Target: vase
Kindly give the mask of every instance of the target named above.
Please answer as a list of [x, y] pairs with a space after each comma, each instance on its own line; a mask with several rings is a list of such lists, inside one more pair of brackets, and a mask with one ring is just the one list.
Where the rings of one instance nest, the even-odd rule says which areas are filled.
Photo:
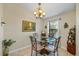
[[8, 56], [9, 54], [9, 49], [10, 48], [6, 47], [4, 48], [3, 49], [3, 56]]

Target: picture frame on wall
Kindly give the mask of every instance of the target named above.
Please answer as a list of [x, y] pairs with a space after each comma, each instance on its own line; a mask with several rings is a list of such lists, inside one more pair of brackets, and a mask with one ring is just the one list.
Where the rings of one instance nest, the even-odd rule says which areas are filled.
[[36, 23], [31, 21], [23, 20], [22, 23], [22, 32], [31, 32], [36, 30]]
[[64, 23], [64, 28], [68, 28], [69, 26], [67, 22]]

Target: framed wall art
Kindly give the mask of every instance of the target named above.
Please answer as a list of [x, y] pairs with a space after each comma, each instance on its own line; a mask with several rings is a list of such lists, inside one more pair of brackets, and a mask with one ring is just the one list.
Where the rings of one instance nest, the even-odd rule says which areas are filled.
[[67, 22], [65, 22], [64, 27], [64, 28], [68, 28], [69, 26]]
[[36, 29], [36, 23], [34, 22], [23, 20], [22, 23], [22, 32], [29, 32], [37, 30]]

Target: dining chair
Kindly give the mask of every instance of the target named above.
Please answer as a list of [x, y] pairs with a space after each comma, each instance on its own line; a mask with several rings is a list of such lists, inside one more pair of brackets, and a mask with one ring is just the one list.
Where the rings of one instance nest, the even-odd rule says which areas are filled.
[[37, 45], [36, 38], [33, 38], [33, 36], [29, 36], [29, 37], [31, 41], [31, 57], [33, 53], [34, 50], [36, 53], [36, 57], [37, 55]]
[[29, 36], [29, 37], [31, 41], [31, 57], [33, 55], [33, 51], [35, 51], [35, 52], [36, 57], [39, 53], [40, 55], [40, 47], [36, 47], [39, 46], [39, 43], [38, 43], [36, 38], [33, 36]]
[[56, 52], [57, 52], [57, 56], [58, 56], [58, 52], [59, 44], [61, 37], [58, 37], [58, 39], [56, 39], [55, 43], [54, 52], [54, 57]]
[[58, 55], [58, 50], [60, 39], [62, 37], [57, 37], [59, 38], [53, 38], [56, 40], [52, 43], [54, 44], [49, 44], [49, 47], [48, 48], [51, 53], [55, 56], [57, 52], [57, 57]]

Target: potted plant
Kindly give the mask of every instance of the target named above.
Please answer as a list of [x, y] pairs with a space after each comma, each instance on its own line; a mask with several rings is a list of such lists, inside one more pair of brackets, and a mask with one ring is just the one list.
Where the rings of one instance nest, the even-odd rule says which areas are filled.
[[12, 44], [16, 42], [16, 41], [11, 40], [13, 39], [6, 40], [6, 39], [2, 41], [3, 52], [3, 56], [8, 56], [9, 54], [9, 48]]

